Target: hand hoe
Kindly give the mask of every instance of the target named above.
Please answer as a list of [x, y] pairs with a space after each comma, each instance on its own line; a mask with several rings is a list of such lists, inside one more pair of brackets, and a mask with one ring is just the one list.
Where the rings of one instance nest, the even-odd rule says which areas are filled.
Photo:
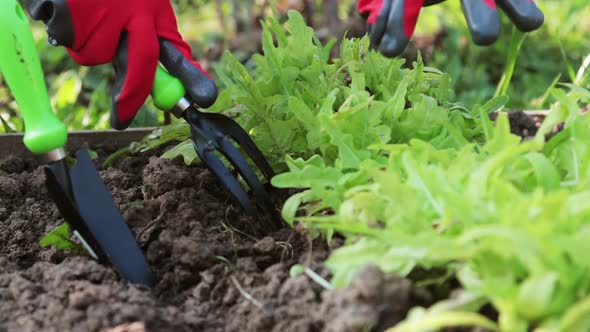
[[24, 144], [33, 154], [44, 154], [50, 162], [44, 167], [48, 192], [75, 235], [90, 254], [101, 263], [111, 263], [121, 275], [130, 282], [150, 286], [154, 285], [154, 277], [141, 250], [96, 169], [87, 151], [83, 150], [78, 151], [75, 165], [70, 169], [66, 163], [66, 154], [67, 130], [65, 125], [57, 119], [52, 110], [43, 76], [39, 59], [27, 18], [17, 0], [0, 0], [0, 70], [23, 115], [25, 126]]

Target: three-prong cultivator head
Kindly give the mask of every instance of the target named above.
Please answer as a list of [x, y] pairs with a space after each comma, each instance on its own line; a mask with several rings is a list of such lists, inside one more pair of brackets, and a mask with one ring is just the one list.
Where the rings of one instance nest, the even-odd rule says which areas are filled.
[[[165, 111], [170, 111], [176, 116], [185, 120], [191, 128], [191, 138], [197, 154], [202, 162], [217, 178], [239, 206], [252, 216], [257, 216], [260, 207], [270, 218], [261, 218], [268, 221], [267, 226], [269, 230], [275, 230], [279, 228], [281, 223], [281, 217], [273, 203], [270, 195], [256, 172], [248, 161], [249, 158], [259, 170], [262, 176], [268, 181], [274, 176], [273, 169], [247, 132], [232, 119], [220, 113], [209, 113], [201, 111], [195, 101], [199, 97], [191, 97], [195, 94], [208, 94], [207, 89], [216, 88], [195, 84], [200, 79], [206, 80], [201, 72], [192, 66], [181, 54], [177, 54], [174, 47], [164, 40], [160, 42], [161, 63], [170, 73], [160, 65], [157, 69], [152, 97], [157, 107]], [[239, 174], [243, 181], [252, 191], [255, 201], [252, 201], [235, 173]], [[227, 166], [233, 166], [233, 171]]]

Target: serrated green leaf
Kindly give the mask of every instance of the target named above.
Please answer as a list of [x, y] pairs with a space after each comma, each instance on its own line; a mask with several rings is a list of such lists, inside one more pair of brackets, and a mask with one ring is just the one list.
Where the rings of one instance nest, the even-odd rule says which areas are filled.
[[192, 140], [189, 139], [176, 146], [169, 150], [164, 153], [161, 157], [165, 159], [173, 159], [179, 156], [182, 156], [184, 162], [187, 166], [193, 164], [198, 158]]
[[42, 248], [45, 248], [49, 246], [53, 246], [58, 249], [67, 251], [71, 252], [75, 254], [79, 254], [83, 252], [83, 250], [81, 246], [70, 240], [70, 229], [68, 223], [63, 223], [47, 234], [41, 239], [39, 243]]

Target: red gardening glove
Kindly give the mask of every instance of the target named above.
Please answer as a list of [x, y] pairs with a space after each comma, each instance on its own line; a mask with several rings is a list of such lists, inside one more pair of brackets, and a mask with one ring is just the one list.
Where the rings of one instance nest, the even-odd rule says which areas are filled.
[[[367, 18], [371, 45], [385, 55], [391, 57], [400, 55], [404, 50], [413, 34], [422, 7], [439, 3], [445, 0], [359, 0], [357, 7], [360, 13]], [[523, 32], [529, 32], [537, 29], [543, 24], [544, 16], [533, 0], [461, 0], [463, 11], [475, 43], [479, 45], [490, 45], [496, 41], [500, 33], [501, 24], [497, 9], [497, 4], [507, 14], [515, 25]]]
[[49, 42], [55, 46], [65, 46], [73, 59], [80, 65], [91, 66], [114, 62], [118, 75], [113, 96], [113, 108], [111, 114], [111, 124], [113, 128], [121, 130], [128, 127], [152, 90], [156, 70], [160, 57], [160, 42], [164, 42], [172, 46], [172, 54], [168, 51], [167, 60], [174, 59], [174, 69], [167, 68], [174, 75], [175, 69], [192, 74], [190, 81], [182, 80], [191, 98], [201, 107], [210, 107], [217, 99], [217, 90], [211, 76], [205, 72], [198, 62], [192, 60], [191, 48], [178, 32], [176, 18], [169, 0], [31, 0], [27, 6], [32, 18], [45, 22]]

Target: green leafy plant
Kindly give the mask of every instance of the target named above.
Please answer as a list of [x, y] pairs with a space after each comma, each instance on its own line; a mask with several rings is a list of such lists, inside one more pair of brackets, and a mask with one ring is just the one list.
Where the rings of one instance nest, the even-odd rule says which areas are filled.
[[[590, 193], [587, 180], [590, 142], [588, 118], [580, 116], [577, 102], [590, 96], [587, 92], [566, 94], [556, 89], [555, 96], [562, 99], [545, 127], [567, 118], [566, 130], [545, 144], [540, 134], [536, 139], [521, 143], [519, 138], [511, 135], [505, 116], [501, 116], [495, 128], [488, 133], [485, 146], [467, 145], [460, 149], [440, 150], [425, 142], [416, 140], [409, 144], [381, 147], [388, 155], [387, 164], [362, 166], [360, 172], [367, 174], [364, 184], [346, 190], [343, 194], [345, 200], [338, 206], [332, 206], [334, 214], [330, 216], [310, 215], [299, 219], [314, 228], [335, 230], [348, 236], [348, 244], [334, 253], [327, 263], [334, 274], [333, 284], [338, 287], [345, 286], [357, 269], [371, 261], [385, 270], [406, 275], [418, 266], [424, 268], [442, 267], [454, 271], [468, 294], [493, 305], [500, 314], [496, 329], [503, 331], [580, 331], [590, 328], [585, 317], [588, 313], [586, 304], [590, 289], [585, 277], [588, 267], [585, 257], [588, 205], [583, 201]], [[421, 331], [420, 324], [412, 325], [413, 321], [438, 321], [450, 326], [469, 321], [477, 316], [460, 314], [465, 308], [458, 307], [442, 311], [427, 311], [417, 308], [396, 331]], [[490, 328], [481, 316], [477, 325]], [[469, 309], [476, 312], [481, 306]]]
[[[247, 129], [278, 171], [285, 170], [290, 159], [285, 157], [309, 159], [318, 154], [327, 165], [341, 165], [344, 169], [357, 166], [360, 161], [372, 155], [367, 146], [394, 142], [404, 142], [413, 136], [429, 140], [437, 140], [441, 146], [453, 146], [467, 139], [479, 139], [476, 116], [463, 107], [453, 102], [449, 76], [431, 68], [425, 67], [420, 60], [414, 63], [413, 69], [403, 69], [404, 59], [391, 60], [369, 49], [369, 38], [346, 40], [341, 43], [340, 58], [331, 60], [329, 56], [334, 40], [323, 46], [298, 12], [292, 11], [283, 27], [271, 18], [267, 19], [263, 27], [263, 54], [254, 56], [255, 69], [252, 75], [231, 53], [226, 53], [216, 72], [225, 88], [212, 111], [224, 111], [234, 116], [244, 128]], [[507, 100], [498, 97], [484, 112], [495, 110]]]
[[54, 246], [58, 249], [71, 252], [77, 254], [81, 254], [84, 250], [82, 246], [70, 240], [70, 229], [68, 224], [64, 223], [57, 227], [42, 238], [39, 243], [42, 248], [50, 246]]
[[[587, 319], [590, 285], [584, 277], [589, 267], [585, 258], [587, 230], [588, 166], [590, 162], [590, 119], [580, 115], [581, 105], [590, 101], [590, 93], [572, 84], [568, 91], [553, 88], [550, 95], [558, 101], [535, 137], [525, 141], [511, 133], [507, 115], [501, 112], [495, 124], [489, 118], [489, 112], [502, 110], [508, 99], [501, 96], [470, 108], [454, 103], [448, 76], [417, 61], [411, 69], [401, 69], [402, 60], [388, 60], [368, 50], [367, 39], [343, 41], [339, 59], [329, 59], [327, 55], [330, 45], [322, 46], [297, 13], [291, 12], [284, 27], [269, 19], [264, 26], [264, 54], [256, 57], [253, 75], [230, 55], [226, 55], [220, 75], [226, 87], [217, 110], [230, 109], [248, 130], [281, 172], [272, 181], [276, 187], [301, 189], [283, 206], [283, 217], [290, 223], [300, 222], [312, 231], [330, 235], [337, 232], [346, 236], [346, 244], [335, 251], [326, 263], [333, 274], [331, 285], [345, 287], [357, 271], [367, 264], [375, 264], [385, 271], [407, 276], [418, 267], [424, 269], [441, 268], [451, 272], [461, 282], [466, 303], [447, 301], [429, 309], [417, 308], [394, 331], [420, 331], [460, 325], [475, 325], [501, 331], [569, 331], [590, 329]], [[483, 304], [490, 304], [499, 312], [499, 319], [494, 322], [478, 313]], [[566, 121], [565, 129], [546, 143], [545, 136], [555, 125]]]

